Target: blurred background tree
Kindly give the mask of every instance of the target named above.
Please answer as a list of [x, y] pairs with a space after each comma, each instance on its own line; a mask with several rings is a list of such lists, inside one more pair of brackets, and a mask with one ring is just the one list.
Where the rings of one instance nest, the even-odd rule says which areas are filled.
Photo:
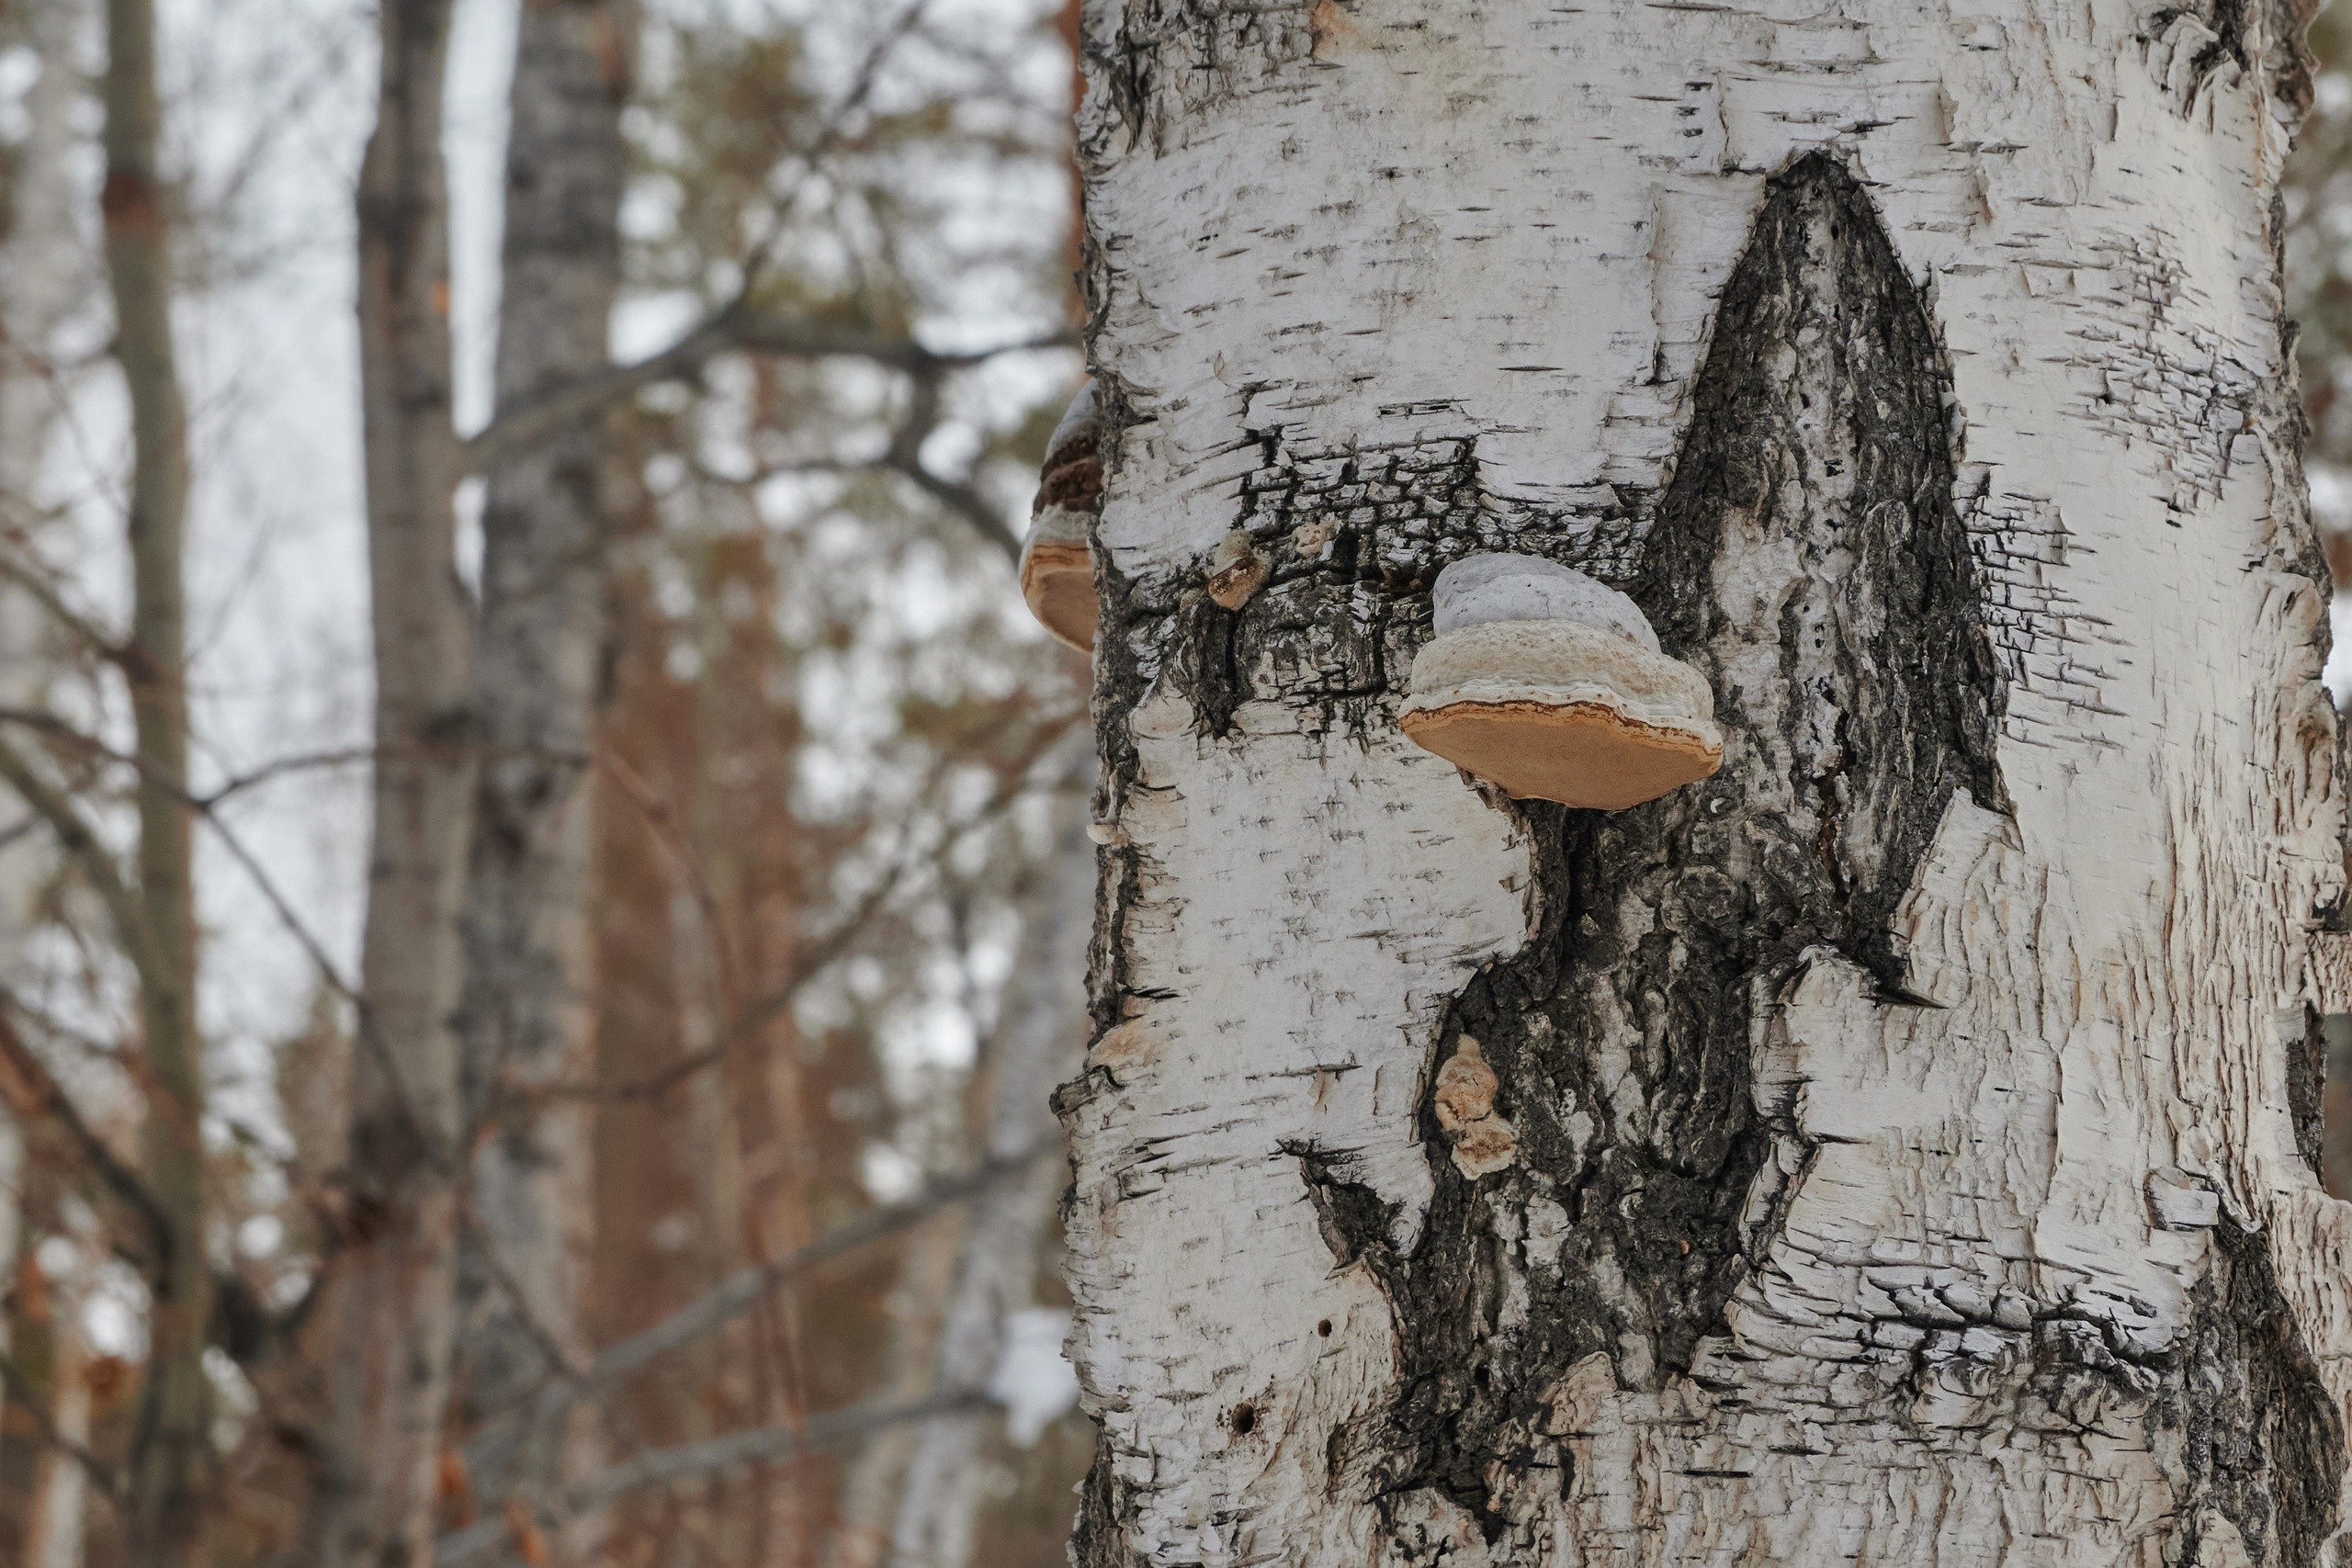
[[[456, 1343], [429, 1529], [444, 1562], [1057, 1564], [1089, 1445], [1063, 1363], [1051, 1205], [1065, 1179], [1045, 1100], [1082, 1043], [1077, 974], [1091, 919], [1084, 667], [1027, 620], [1011, 568], [1046, 437], [1074, 389], [1069, 10], [1057, 0], [798, 5], [553, 4], [522, 26], [511, 0], [462, 0], [447, 83], [458, 466], [457, 570], [474, 622], [476, 807], [468, 909]], [[121, 649], [132, 624], [123, 512], [134, 453], [101, 270], [96, 90], [108, 20], [90, 0], [10, 0], [0, 21], [0, 733], [119, 864], [136, 854], [141, 781], [197, 833], [208, 1279], [203, 1562], [292, 1564], [334, 1463], [330, 1282], [368, 1238], [352, 1201], [349, 1082], [365, 1029], [359, 919], [367, 880], [370, 668], [357, 439], [351, 190], [375, 108], [374, 13], [343, 0], [161, 6], [164, 191], [190, 472], [187, 776], [140, 762]], [[53, 1568], [127, 1562], [157, 1267], [139, 1233], [142, 1129], [156, 1125], [135, 978], [91, 874], [14, 794], [0, 811], [0, 1559]], [[530, 206], [555, 113], [609, 117], [616, 150], [608, 276], [530, 268], [581, 248]], [[526, 1065], [525, 1019], [557, 1043]]]
[[[2327, 676], [2340, 713], [2352, 697], [2352, 625], [2346, 589], [2352, 584], [2352, 13], [2338, 0], [2324, 0], [2307, 36], [2316, 64], [2312, 105], [2286, 165], [2284, 257], [2290, 317], [2298, 323], [2298, 367], [2309, 430], [2305, 459], [2313, 513], [2337, 594], [2331, 616], [2335, 644]], [[2352, 1017], [2336, 1016], [2327, 1021], [2324, 1179], [2337, 1197], [2352, 1197]]]

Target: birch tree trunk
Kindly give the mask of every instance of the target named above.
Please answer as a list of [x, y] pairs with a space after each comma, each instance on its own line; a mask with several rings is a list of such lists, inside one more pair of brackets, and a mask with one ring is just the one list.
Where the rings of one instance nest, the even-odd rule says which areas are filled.
[[127, 519], [132, 582], [131, 633], [121, 661], [130, 693], [138, 754], [138, 931], [119, 933], [137, 962], [143, 1055], [142, 1170], [164, 1226], [162, 1256], [153, 1272], [139, 1420], [128, 1474], [130, 1552], [144, 1565], [202, 1562], [212, 1479], [209, 1381], [204, 1365], [213, 1300], [202, 1134], [206, 1090], [197, 1018], [197, 954], [190, 816], [184, 803], [187, 768], [187, 712], [183, 549], [188, 480], [186, 418], [173, 344], [169, 199], [159, 162], [161, 112], [156, 76], [156, 27], [152, 0], [108, 0], [103, 209], [106, 255], [115, 313], [114, 352], [129, 399], [133, 452]]
[[[8, 231], [0, 244], [0, 523], [26, 545], [14, 545], [23, 560], [42, 520], [39, 481], [62, 398], [51, 378], [49, 354], [54, 335], [88, 288], [87, 259], [74, 209], [73, 117], [78, 96], [76, 36], [85, 13], [78, 0], [41, 0], [28, 8], [26, 32], [37, 73], [23, 95], [24, 132], [8, 175]], [[33, 592], [15, 581], [0, 581], [0, 703], [31, 710], [45, 698], [50, 626]], [[38, 898], [51, 861], [48, 841], [40, 835], [25, 835], [0, 849], [0, 981], [14, 988], [28, 977], [27, 946], [36, 924]], [[13, 1292], [23, 1238], [22, 1185], [26, 1173], [26, 1131], [6, 1108], [0, 1108], [0, 1301]], [[0, 1311], [0, 1353], [10, 1349], [9, 1314]]]
[[[1055, 797], [1055, 840], [1023, 902], [1023, 928], [1018, 960], [989, 1066], [983, 1156], [994, 1160], [1018, 1159], [1054, 1135], [1049, 1089], [1075, 1070], [1083, 1036], [1084, 1001], [1080, 982], [1091, 930], [1095, 853], [1087, 835], [1082, 797], [1074, 789]], [[1008, 1316], [1033, 1301], [1042, 1234], [1069, 1176], [1061, 1161], [1034, 1157], [1023, 1175], [972, 1200], [967, 1214], [953, 1292], [948, 1298], [933, 1369], [930, 1392], [940, 1394], [987, 1392], [1004, 1349]], [[886, 1560], [892, 1568], [964, 1568], [971, 1560], [984, 1472], [982, 1443], [991, 1417], [972, 1412], [936, 1416], [917, 1427]]]
[[377, 697], [372, 843], [362, 975], [364, 996], [352, 1072], [346, 1231], [329, 1300], [332, 1353], [328, 1456], [310, 1518], [308, 1559], [331, 1568], [422, 1568], [430, 1559], [452, 1336], [459, 1134], [458, 1050], [453, 1022], [462, 977], [458, 931], [473, 792], [468, 603], [455, 569], [452, 494], [458, 457], [450, 420], [447, 213], [440, 141], [450, 0], [387, 0], [380, 7], [379, 117], [364, 156], [357, 193], [362, 400]]
[[[466, 919], [468, 969], [460, 1019], [469, 1111], [494, 1118], [472, 1161], [471, 1229], [461, 1257], [460, 1413], [466, 1426], [529, 1399], [549, 1377], [587, 1362], [585, 1268], [590, 1239], [591, 1107], [580, 1100], [548, 1101], [537, 1090], [594, 1076], [586, 977], [590, 810], [587, 768], [604, 681], [607, 610], [603, 419], [579, 420], [491, 472], [484, 515], [483, 595], [474, 682], [483, 747]], [[636, 17], [627, 0], [539, 0], [521, 9], [507, 162], [503, 276], [497, 374], [501, 413], [603, 368], [620, 266], [618, 213], [627, 164], [619, 118], [628, 96]], [[476, 1472], [477, 1493], [492, 1501], [517, 1492], [551, 1497], [588, 1465], [593, 1406], [585, 1404]]]
[[[1102, 1437], [1075, 1550], [1080, 1564], [2303, 1564], [2339, 1562], [2352, 1355], [2352, 1211], [2315, 1183], [2320, 1014], [2346, 1006], [2344, 852], [2335, 716], [2317, 682], [2326, 625], [2276, 266], [2278, 168], [2308, 86], [2288, 5], [1708, 5], [1096, 0], [1087, 17], [1091, 342], [1108, 417], [1098, 683], [1105, 854], [1088, 1066], [1061, 1099], [1073, 1143], [1074, 1349]], [[1506, 799], [1406, 740], [1395, 717], [1440, 567], [1475, 550], [1541, 555], [1623, 587], [1711, 689], [1726, 755], [1715, 777], [1615, 815]], [[1454, 1162], [1432, 1096], [1446, 1065], [1455, 1087], [1484, 1080], [1489, 1158]], [[1211, 558], [1261, 562], [1263, 586], [1206, 592]]]
[[[93, 1261], [85, 1246], [78, 1246], [74, 1267], [63, 1279], [51, 1280], [51, 1354], [50, 1426], [59, 1442], [86, 1448], [90, 1436], [93, 1398], [91, 1355], [84, 1323]], [[85, 1542], [85, 1517], [87, 1476], [81, 1461], [56, 1444], [49, 1444], [40, 1453], [26, 1524], [25, 1568], [82, 1568]]]
[[[867, 1397], [899, 1403], [920, 1400], [932, 1388], [949, 1300], [956, 1294], [963, 1254], [956, 1229], [942, 1223], [922, 1230], [909, 1242], [888, 1298], [888, 1334], [882, 1363], [888, 1372]], [[914, 1455], [927, 1423], [889, 1426], [868, 1437], [844, 1469], [838, 1493], [837, 1516], [819, 1561], [822, 1568], [881, 1568], [888, 1563]]]
[[[23, 138], [14, 150], [7, 185], [8, 227], [0, 252], [0, 520], [32, 537], [42, 519], [38, 489], [49, 442], [65, 400], [51, 360], [56, 332], [86, 299], [91, 285], [84, 229], [74, 210], [78, 196], [72, 162], [77, 146], [74, 117], [81, 90], [78, 37], [87, 13], [82, 0], [38, 0], [25, 8], [27, 41], [36, 73], [22, 96]], [[19, 684], [38, 668], [41, 612], [23, 589], [12, 584], [0, 591], [0, 670]], [[29, 694], [18, 685], [9, 691], [12, 703]]]

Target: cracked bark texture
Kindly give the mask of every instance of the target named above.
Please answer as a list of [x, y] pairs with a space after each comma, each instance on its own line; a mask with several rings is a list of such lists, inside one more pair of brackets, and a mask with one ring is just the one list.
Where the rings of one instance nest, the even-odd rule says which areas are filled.
[[[1077, 1174], [1067, 1205], [1080, 1376], [1102, 1436], [1073, 1549], [1080, 1568], [1136, 1564], [2337, 1563], [2352, 1382], [2352, 1216], [2311, 1169], [2314, 1021], [2352, 996], [2321, 569], [2305, 509], [2276, 261], [2278, 168], [2307, 87], [2293, 10], [1976, 0], [1934, 10], [1867, 0], [1838, 6], [1105, 1], [1086, 18], [1089, 343], [1110, 416], [1099, 556], [1100, 891], [1086, 1069], [1059, 1096]], [[1504, 800], [1402, 739], [1393, 718], [1442, 564], [1492, 548], [1549, 556], [1624, 589], [1713, 687], [1727, 757], [1717, 777], [1614, 816]], [[1431, 1097], [1446, 1062], [1490, 1067], [1511, 1158], [1472, 1180], [1451, 1161]], [[1209, 580], [1246, 549], [1269, 571], [1241, 596]]]
[[[460, 1247], [457, 1417], [469, 1430], [531, 1398], [548, 1380], [589, 1360], [584, 1273], [592, 1235], [591, 1104], [547, 1098], [548, 1087], [594, 1077], [594, 1043], [586, 991], [591, 752], [605, 682], [608, 592], [604, 420], [588, 416], [502, 464], [487, 477], [481, 600], [474, 659], [475, 705], [482, 750], [465, 915], [466, 976], [458, 1020], [469, 1122], [485, 1125], [469, 1170], [469, 1225]], [[637, 17], [627, 0], [539, 0], [521, 10], [507, 156], [504, 248], [497, 374], [500, 408], [517, 406], [606, 367], [609, 319], [620, 273], [618, 212], [627, 164], [619, 121], [629, 90]], [[583, 1404], [569, 1417], [485, 1452], [471, 1476], [478, 1495], [492, 1505], [515, 1495], [550, 1499], [595, 1463], [594, 1408]], [[568, 1526], [565, 1556], [589, 1551], [595, 1520]]]

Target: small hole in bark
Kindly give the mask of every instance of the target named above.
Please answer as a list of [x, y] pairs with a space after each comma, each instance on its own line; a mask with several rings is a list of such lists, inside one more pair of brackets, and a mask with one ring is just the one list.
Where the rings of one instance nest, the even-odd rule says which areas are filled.
[[1474, 1382], [1482, 1389], [1491, 1386], [1491, 1371], [1486, 1365], [1481, 1365], [1474, 1370]]
[[1237, 1435], [1249, 1436], [1256, 1427], [1257, 1416], [1253, 1406], [1247, 1403], [1236, 1407], [1231, 1419], [1232, 1429]]
[[1316, 1330], [1318, 1337], [1327, 1338], [1330, 1337], [1333, 1331], [1333, 1325], [1329, 1318], [1318, 1321]]

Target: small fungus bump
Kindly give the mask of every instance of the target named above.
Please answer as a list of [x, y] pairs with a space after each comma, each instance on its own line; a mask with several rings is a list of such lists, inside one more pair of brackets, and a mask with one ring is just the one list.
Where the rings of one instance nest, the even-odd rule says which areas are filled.
[[1454, 1053], [1439, 1067], [1432, 1099], [1436, 1120], [1451, 1143], [1453, 1162], [1464, 1176], [1473, 1179], [1508, 1168], [1516, 1161], [1517, 1145], [1515, 1127], [1493, 1110], [1499, 1079], [1484, 1059], [1478, 1041], [1465, 1034], [1458, 1039]]
[[1102, 505], [1102, 474], [1096, 443], [1102, 427], [1092, 382], [1080, 390], [1052, 435], [1029, 528], [1020, 558], [1019, 578], [1023, 598], [1035, 616], [1060, 641], [1084, 652], [1092, 649], [1099, 617], [1090, 540], [1091, 526]]
[[1433, 588], [1435, 635], [1415, 659], [1399, 723], [1410, 739], [1516, 798], [1546, 799], [1578, 807], [1616, 810], [1644, 803], [1717, 771], [1724, 743], [1713, 718], [1713, 693], [1702, 674], [1662, 652], [1653, 629], [1632, 599], [1578, 571], [1539, 558], [1489, 553], [1464, 558], [1442, 570]]
[[1271, 565], [1246, 534], [1235, 531], [1222, 539], [1210, 558], [1206, 586], [1209, 598], [1227, 611], [1239, 609], [1267, 581]]

